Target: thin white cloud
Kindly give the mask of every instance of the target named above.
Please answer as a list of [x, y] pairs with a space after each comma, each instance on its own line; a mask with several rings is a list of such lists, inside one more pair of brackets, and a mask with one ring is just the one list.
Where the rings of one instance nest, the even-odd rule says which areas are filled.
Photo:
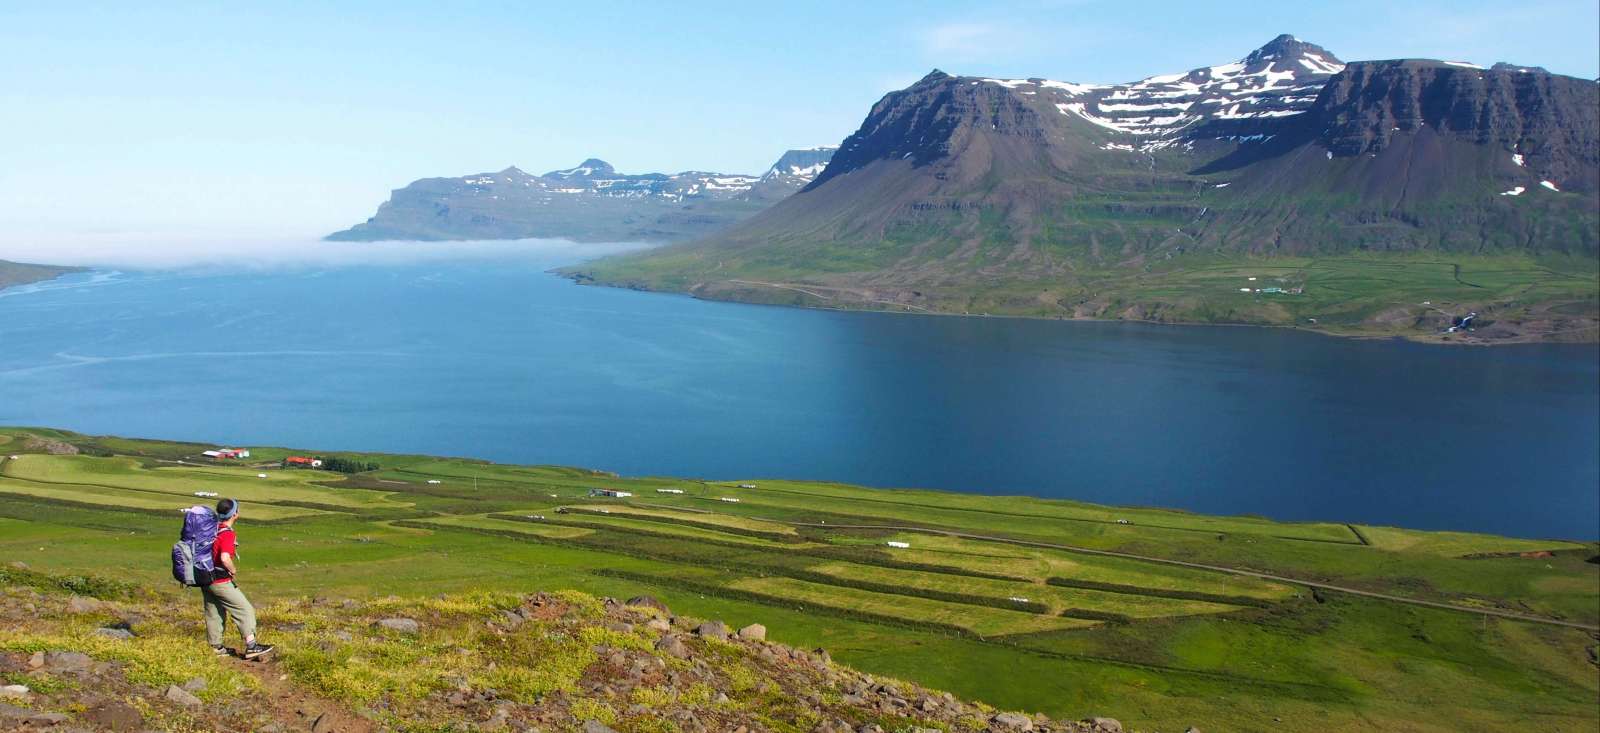
[[1030, 43], [1031, 34], [1024, 29], [992, 21], [954, 21], [925, 27], [916, 32], [916, 38], [925, 57], [937, 63], [963, 62], [993, 59], [1011, 54]]

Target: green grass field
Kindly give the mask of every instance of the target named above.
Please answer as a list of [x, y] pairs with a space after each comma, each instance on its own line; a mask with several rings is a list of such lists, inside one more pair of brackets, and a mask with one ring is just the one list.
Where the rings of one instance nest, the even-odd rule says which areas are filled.
[[[1531, 540], [1325, 523], [1297, 523], [1051, 500], [754, 479], [730, 483], [621, 477], [577, 468], [508, 466], [423, 456], [348, 454], [382, 468], [356, 475], [278, 469], [274, 461], [297, 450], [251, 446], [257, 460], [241, 465], [204, 465], [196, 444], [93, 437], [48, 430], [0, 429], [0, 444], [21, 459], [0, 459], [0, 555], [49, 572], [112, 577], [176, 595], [165, 568], [181, 507], [203, 501], [194, 490], [242, 499], [240, 584], [261, 606], [302, 597], [417, 598], [463, 590], [577, 590], [616, 597], [652, 593], [683, 614], [766, 625], [775, 641], [828, 649], [838, 661], [1010, 708], [1043, 710], [1059, 716], [1110, 715], [1138, 729], [1495, 731], [1528, 726], [1539, 730], [1592, 731], [1600, 721], [1595, 632], [1432, 608], [1157, 562], [1175, 560], [1251, 570], [1471, 608], [1497, 609], [1593, 626], [1600, 622], [1600, 548], [1592, 542]], [[71, 443], [84, 454], [55, 457], [21, 450], [24, 432]], [[626, 499], [591, 498], [598, 487], [632, 491]]]
[[[1348, 336], [1395, 336], [1444, 341], [1451, 317], [1475, 311], [1501, 327], [1479, 339], [1461, 333], [1450, 340], [1594, 340], [1600, 337], [1600, 263], [1591, 257], [1557, 255], [1433, 253], [1355, 253], [1326, 257], [1188, 253], [1178, 257], [1108, 263], [1069, 249], [1048, 256], [1058, 267], [986, 261], [980, 256], [961, 266], [937, 259], [949, 253], [929, 246], [909, 258], [922, 266], [947, 271], [940, 279], [886, 280], [881, 271], [902, 254], [881, 262], [860, 258], [871, 246], [863, 241], [860, 246], [755, 248], [765, 259], [749, 260], [743, 252], [727, 251], [709, 259], [670, 250], [604, 259], [568, 269], [588, 282], [671, 291], [693, 290], [698, 296], [783, 305], [847, 309], [912, 310], [900, 303], [915, 302], [915, 311], [1056, 318], [1071, 317], [1148, 320], [1173, 323], [1211, 323], [1289, 326]], [[771, 261], [785, 252], [804, 258], [791, 262]]]

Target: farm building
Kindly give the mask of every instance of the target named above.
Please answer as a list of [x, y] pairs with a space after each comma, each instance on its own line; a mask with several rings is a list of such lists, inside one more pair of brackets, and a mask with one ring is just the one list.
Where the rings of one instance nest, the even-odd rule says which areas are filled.
[[628, 498], [633, 496], [632, 492], [623, 491], [605, 488], [591, 488], [588, 496], [595, 497]]
[[290, 456], [285, 458], [283, 462], [285, 466], [318, 468], [322, 467], [323, 463], [320, 459], [298, 456]]
[[667, 488], [657, 489], [655, 490], [659, 493], [674, 494], [682, 494], [685, 492], [681, 489]]
[[900, 549], [908, 549], [910, 546], [910, 544], [906, 542], [896, 541], [890, 541], [886, 542], [887, 547], [888, 546]]
[[738, 484], [738, 488], [745, 489], [753, 489], [757, 488], [756, 484], [749, 483]]
[[719, 497], [719, 500], [724, 502], [737, 503], [741, 501], [739, 498], [729, 497]]
[[250, 451], [247, 449], [241, 449], [223, 448], [220, 449], [204, 451], [202, 455], [215, 459], [241, 459], [250, 457]]

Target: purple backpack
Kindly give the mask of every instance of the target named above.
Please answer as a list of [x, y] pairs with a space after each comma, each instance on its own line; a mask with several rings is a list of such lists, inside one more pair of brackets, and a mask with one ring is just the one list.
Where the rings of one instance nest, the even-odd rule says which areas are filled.
[[179, 540], [172, 548], [172, 571], [174, 579], [184, 585], [197, 587], [209, 585], [214, 578], [213, 548], [219, 525], [217, 515], [209, 506], [197, 505], [184, 511], [184, 521]]

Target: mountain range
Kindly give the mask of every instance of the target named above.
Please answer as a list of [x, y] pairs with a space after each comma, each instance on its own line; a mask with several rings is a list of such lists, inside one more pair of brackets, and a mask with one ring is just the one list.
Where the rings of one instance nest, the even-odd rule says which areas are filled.
[[623, 174], [604, 161], [591, 158], [572, 168], [531, 175], [515, 167], [459, 177], [421, 179], [395, 191], [368, 221], [328, 236], [328, 240], [432, 240], [562, 238], [578, 241], [672, 241], [709, 233], [748, 217], [807, 185], [824, 169], [833, 152], [831, 146], [789, 151], [761, 175], [702, 172]]
[[[704, 297], [842, 307], [1168, 320], [1416, 328], [1431, 331], [1476, 308], [1495, 310], [1503, 323], [1540, 319], [1543, 330], [1592, 329], [1599, 290], [1592, 265], [1600, 249], [1600, 100], [1595, 82], [1522, 66], [1411, 59], [1347, 63], [1321, 47], [1284, 34], [1234, 62], [1115, 85], [955, 76], [938, 71], [879, 100], [818, 176], [798, 192], [749, 219], [695, 241], [571, 269], [580, 281], [691, 292]], [[1462, 274], [1489, 263], [1491, 271], [1516, 270], [1482, 287]], [[1382, 278], [1347, 272], [1382, 264], [1406, 269]], [[1274, 282], [1268, 296], [1293, 293], [1300, 298], [1263, 298], [1257, 275]], [[1362, 280], [1338, 293], [1334, 282], [1351, 276]], [[1215, 282], [1194, 274], [1227, 269]]]

